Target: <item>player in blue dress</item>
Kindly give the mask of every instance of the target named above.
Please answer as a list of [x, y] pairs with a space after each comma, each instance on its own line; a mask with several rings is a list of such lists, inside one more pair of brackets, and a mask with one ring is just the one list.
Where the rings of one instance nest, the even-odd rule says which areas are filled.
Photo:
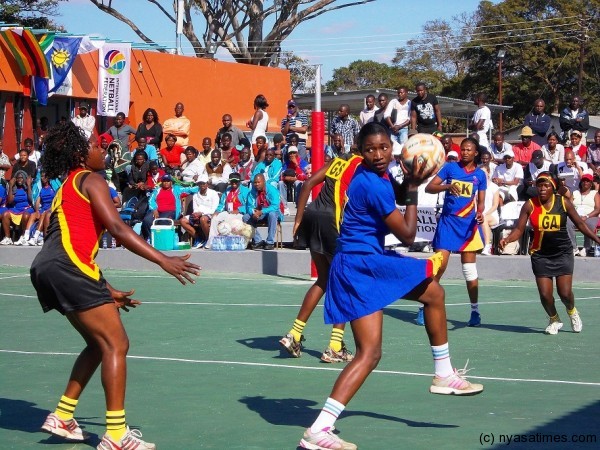
[[426, 192], [436, 194], [446, 190], [442, 212], [440, 216], [432, 245], [435, 250], [442, 252], [443, 260], [440, 270], [436, 275], [436, 281], [440, 280], [447, 267], [451, 251], [460, 253], [463, 272], [471, 305], [471, 314], [468, 326], [480, 326], [481, 320], [478, 305], [478, 276], [476, 266], [476, 253], [482, 250], [484, 246], [483, 235], [481, 227], [483, 216], [487, 180], [486, 175], [477, 165], [475, 161], [478, 154], [478, 142], [472, 138], [462, 140], [461, 147], [461, 161], [446, 163], [426, 188]]
[[383, 308], [400, 298], [415, 300], [425, 305], [426, 327], [433, 354], [435, 373], [429, 392], [440, 394], [473, 395], [482, 391], [484, 386], [467, 382], [461, 372], [452, 368], [449, 354], [443, 289], [433, 277], [440, 258], [418, 259], [403, 256], [384, 249], [384, 238], [390, 232], [406, 244], [412, 243], [416, 235], [417, 217], [417, 187], [431, 174], [424, 171], [415, 159], [412, 173], [406, 173], [406, 211], [404, 215], [396, 208], [394, 192], [386, 171], [391, 160], [392, 143], [387, 129], [376, 123], [367, 123], [358, 134], [358, 146], [365, 161], [357, 169], [349, 187], [336, 253], [332, 262], [326, 291], [325, 310], [325, 323], [339, 323], [350, 322], [356, 345], [355, 357], [340, 374], [318, 418], [304, 433], [299, 446], [310, 449], [357, 449], [355, 445], [342, 440], [332, 432], [334, 422], [381, 359]]

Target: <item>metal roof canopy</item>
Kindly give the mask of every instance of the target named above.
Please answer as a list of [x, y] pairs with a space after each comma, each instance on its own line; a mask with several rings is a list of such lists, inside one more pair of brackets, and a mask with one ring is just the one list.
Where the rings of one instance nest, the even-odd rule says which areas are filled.
[[[381, 93], [387, 94], [390, 100], [397, 97], [397, 90], [380, 88], [378, 89], [370, 89], [350, 91], [330, 91], [321, 93], [321, 100], [322, 110], [326, 112], [337, 112], [341, 104], [348, 104], [350, 107], [350, 112], [356, 116], [365, 106], [364, 100], [367, 95], [372, 94], [376, 97]], [[461, 119], [468, 119], [478, 108], [472, 101], [453, 98], [436, 95], [442, 112], [442, 117], [451, 117]], [[299, 108], [304, 109], [312, 110], [314, 105], [314, 94], [295, 94], [294, 98]], [[486, 104], [494, 114], [512, 109], [512, 106], [499, 105], [493, 104]], [[409, 98], [417, 97], [415, 92], [409, 92]]]

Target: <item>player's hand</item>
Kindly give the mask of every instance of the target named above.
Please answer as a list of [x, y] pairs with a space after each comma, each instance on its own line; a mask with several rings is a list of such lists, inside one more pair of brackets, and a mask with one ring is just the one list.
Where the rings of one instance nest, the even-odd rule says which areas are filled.
[[133, 308], [142, 303], [138, 300], [132, 299], [129, 297], [134, 294], [135, 290], [131, 290], [127, 292], [118, 290], [113, 288], [110, 291], [113, 299], [117, 308], [123, 309], [125, 312], [129, 312], [129, 308]]
[[295, 239], [296, 239], [297, 231], [299, 227], [300, 224], [296, 222], [294, 222], [292, 234], [294, 238]]
[[504, 250], [504, 249], [508, 242], [505, 238], [499, 241], [498, 246], [501, 249], [499, 250]]
[[413, 159], [411, 170], [410, 170], [401, 162], [401, 168], [404, 175], [404, 179], [408, 184], [417, 185], [417, 186], [421, 184], [431, 176], [437, 168], [435, 166], [428, 169], [426, 168], [427, 164], [427, 160], [419, 163], [417, 155]]
[[458, 185], [453, 183], [452, 183], [447, 186], [449, 186], [448, 190], [450, 194], [456, 196], [460, 196], [461, 191]]
[[484, 217], [483, 213], [477, 211], [476, 216], [477, 223], [482, 224], [484, 221]]
[[201, 267], [197, 265], [187, 261], [192, 254], [188, 254], [181, 257], [177, 256], [171, 257], [164, 255], [163, 260], [159, 263], [160, 267], [168, 273], [172, 275], [182, 284], [186, 285], [186, 280], [195, 285], [195, 280], [189, 274], [198, 276], [200, 273]]

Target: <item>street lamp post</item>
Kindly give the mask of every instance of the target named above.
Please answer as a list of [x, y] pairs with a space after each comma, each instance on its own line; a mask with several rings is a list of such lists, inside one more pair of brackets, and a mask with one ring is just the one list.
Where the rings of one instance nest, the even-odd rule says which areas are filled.
[[[498, 63], [499, 61], [498, 67], [499, 67], [498, 71], [499, 83], [499, 105], [502, 106], [502, 64], [504, 59], [506, 55], [506, 50], [499, 50], [497, 55]], [[503, 130], [503, 112], [501, 108], [499, 115], [499, 128], [502, 133]]]

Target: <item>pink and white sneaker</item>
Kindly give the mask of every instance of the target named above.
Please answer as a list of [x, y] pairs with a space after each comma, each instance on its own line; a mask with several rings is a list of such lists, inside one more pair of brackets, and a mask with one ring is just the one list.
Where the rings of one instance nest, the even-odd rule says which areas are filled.
[[430, 393], [448, 395], [475, 395], [481, 393], [483, 390], [483, 385], [468, 382], [465, 376], [467, 372], [466, 365], [465, 368], [459, 370], [455, 369], [453, 374], [447, 377], [443, 378], [436, 376], [434, 376], [432, 384], [429, 389]]
[[356, 450], [357, 446], [354, 444], [343, 440], [333, 433], [333, 429], [329, 427], [318, 432], [313, 433], [309, 427], [305, 431], [302, 439], [299, 444], [300, 447], [312, 450], [325, 450], [329, 449], [342, 450]]

